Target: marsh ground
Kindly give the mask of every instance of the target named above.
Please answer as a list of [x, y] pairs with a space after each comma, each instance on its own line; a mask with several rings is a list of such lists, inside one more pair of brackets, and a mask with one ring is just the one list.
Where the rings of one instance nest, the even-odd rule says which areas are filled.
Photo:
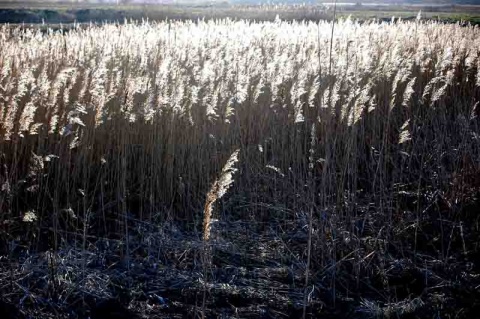
[[[213, 5], [176, 5], [172, 4], [154, 5], [124, 5], [40, 2], [36, 1], [8, 1], [2, 0], [0, 4], [0, 23], [58, 23], [120, 21], [127, 19], [139, 20], [146, 18], [152, 20], [183, 19], [221, 18], [248, 19], [260, 21], [274, 20], [277, 15], [283, 20], [306, 20], [333, 19], [333, 7], [321, 5], [244, 5], [224, 3], [220, 3]], [[372, 19], [389, 20], [394, 16], [398, 18], [409, 19], [415, 19], [421, 9], [423, 18], [451, 22], [463, 21], [476, 24], [480, 23], [480, 6], [470, 5], [442, 6], [414, 6], [402, 5], [380, 6], [337, 6], [337, 17], [350, 17], [364, 21]]]

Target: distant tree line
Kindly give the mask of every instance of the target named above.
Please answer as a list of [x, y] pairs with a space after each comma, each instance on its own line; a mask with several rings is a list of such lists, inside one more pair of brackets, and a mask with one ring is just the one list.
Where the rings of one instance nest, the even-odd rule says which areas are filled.
[[105, 4], [109, 3], [114, 4], [116, 3], [121, 4], [136, 3], [140, 3], [144, 2], [146, 3], [150, 2], [150, 3], [154, 1], [150, 1], [146, 0], [147, 1], [141, 0], [60, 0], [57, 2], [65, 2], [84, 3], [100, 3]]

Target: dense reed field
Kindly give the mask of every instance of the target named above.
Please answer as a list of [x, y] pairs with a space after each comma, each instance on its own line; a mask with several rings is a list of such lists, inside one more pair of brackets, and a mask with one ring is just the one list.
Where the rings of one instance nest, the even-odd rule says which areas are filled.
[[18, 316], [101, 318], [101, 301], [116, 299], [143, 317], [158, 318], [181, 316], [275, 318], [329, 315], [336, 317], [416, 317], [467, 318], [480, 308], [479, 234], [480, 146], [480, 28], [420, 21], [361, 24], [347, 19], [336, 23], [275, 21], [260, 23], [228, 20], [114, 24], [75, 26], [67, 31], [44, 32], [1, 26], [0, 31], [0, 265], [2, 299], [18, 308]]

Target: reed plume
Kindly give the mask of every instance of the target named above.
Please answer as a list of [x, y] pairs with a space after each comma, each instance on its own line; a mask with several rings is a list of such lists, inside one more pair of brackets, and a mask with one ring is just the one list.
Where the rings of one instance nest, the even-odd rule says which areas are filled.
[[216, 201], [223, 197], [234, 181], [233, 176], [236, 171], [235, 165], [238, 161], [238, 157], [241, 150], [237, 149], [230, 156], [223, 168], [219, 177], [212, 185], [209, 192], [208, 192], [204, 208], [203, 235], [204, 241], [208, 241], [210, 237], [211, 231], [211, 222], [213, 207]]

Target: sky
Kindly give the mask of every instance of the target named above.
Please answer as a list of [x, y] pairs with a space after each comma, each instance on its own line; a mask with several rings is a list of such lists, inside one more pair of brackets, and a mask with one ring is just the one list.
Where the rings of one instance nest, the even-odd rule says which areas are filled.
[[[377, 3], [388, 4], [386, 3], [397, 4], [405, 3], [424, 4], [431, 4], [435, 5], [444, 4], [475, 4], [480, 5], [480, 0], [337, 0], [340, 3], [348, 3], [352, 4], [357, 3], [366, 3], [368, 4]], [[108, 2], [115, 3], [119, 2], [142, 3], [161, 3], [182, 2], [182, 0], [28, 0], [24, 1], [20, 0], [4, 0], [2, 1], [21, 2], [53, 2], [57, 1], [72, 2], [100, 2], [104, 3]], [[257, 3], [267, 3], [271, 2], [278, 3], [300, 3], [305, 2], [310, 3], [315, 2], [319, 3], [323, 2], [332, 3], [336, 0], [254, 0]], [[204, 0], [211, 2], [222, 1], [240, 3], [244, 1], [251, 3], [253, 0]]]

